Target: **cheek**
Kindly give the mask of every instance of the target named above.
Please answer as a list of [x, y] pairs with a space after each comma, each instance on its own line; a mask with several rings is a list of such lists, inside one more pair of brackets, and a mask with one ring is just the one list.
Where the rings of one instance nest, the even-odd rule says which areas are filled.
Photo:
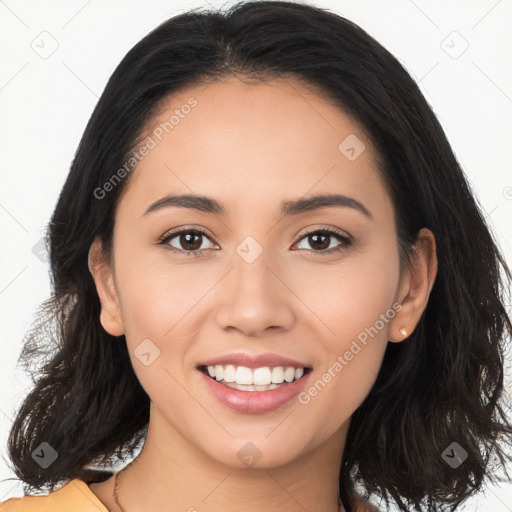
[[116, 253], [122, 255], [116, 263], [116, 278], [120, 294], [123, 319], [127, 332], [133, 342], [138, 338], [154, 338], [163, 342], [174, 334], [175, 328], [195, 306], [211, 285], [212, 278], [201, 265], [195, 266], [186, 263], [185, 259], [180, 260], [184, 264], [171, 263], [171, 255], [167, 256], [165, 249], [156, 247], [137, 249], [135, 243], [129, 251], [129, 244], [120, 242]]
[[380, 321], [381, 314], [395, 315], [392, 306], [396, 291], [399, 275], [398, 252], [391, 246], [382, 245], [378, 248], [373, 248], [357, 254], [353, 253], [332, 265], [318, 265], [314, 272], [305, 267], [296, 269], [302, 278], [294, 280], [297, 284], [294, 291], [325, 328], [326, 335], [324, 339], [330, 348], [329, 352], [343, 350], [346, 345], [361, 334], [360, 338], [377, 323], [379, 333], [376, 337], [386, 338], [389, 323]]
[[375, 382], [385, 346], [381, 344], [377, 344], [370, 348], [359, 343], [359, 348], [347, 351], [352, 354], [349, 361], [344, 352], [339, 357], [318, 372], [305, 389], [298, 397], [299, 407], [303, 408], [305, 418], [310, 418], [311, 424], [318, 423], [318, 418], [322, 418], [320, 429], [310, 428], [313, 433], [312, 442], [314, 443], [332, 435], [344, 424], [348, 421], [367, 396]]
[[318, 324], [324, 334], [317, 337], [320, 348], [317, 367], [299, 402], [317, 416], [325, 418], [324, 432], [332, 432], [354, 412], [368, 394], [377, 376], [388, 341], [388, 332], [390, 323], [400, 306], [393, 303], [398, 279], [398, 253], [390, 250], [371, 251], [346, 260], [335, 267], [325, 268], [303, 279], [298, 292], [315, 316], [322, 320]]
[[157, 401], [161, 398], [173, 403], [173, 407], [186, 406], [188, 394], [182, 392], [178, 382], [183, 382], [187, 375], [187, 352], [199, 333], [197, 325], [200, 302], [215, 283], [215, 278], [207, 265], [178, 264], [172, 263], [163, 250], [127, 251], [121, 253], [123, 249], [120, 243], [117, 254], [124, 254], [116, 264], [116, 278], [118, 285], [126, 340], [133, 367], [139, 381], [148, 394]]
[[133, 368], [141, 385], [155, 403], [167, 404], [174, 409], [185, 410], [190, 397], [183, 390], [179, 383], [184, 381], [185, 370], [184, 363], [187, 350], [194, 338], [193, 326], [194, 308], [207, 289], [208, 279], [200, 286], [196, 286], [190, 279], [190, 266], [184, 265], [176, 267], [165, 263], [162, 257], [158, 262], [133, 252], [116, 266], [116, 277], [118, 284], [126, 341]]

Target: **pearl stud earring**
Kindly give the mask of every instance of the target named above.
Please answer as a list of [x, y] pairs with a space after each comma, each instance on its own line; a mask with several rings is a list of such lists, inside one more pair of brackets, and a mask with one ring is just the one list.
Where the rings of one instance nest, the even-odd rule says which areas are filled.
[[405, 328], [401, 328], [400, 331], [400, 333], [404, 336], [408, 335], [407, 334], [407, 332]]

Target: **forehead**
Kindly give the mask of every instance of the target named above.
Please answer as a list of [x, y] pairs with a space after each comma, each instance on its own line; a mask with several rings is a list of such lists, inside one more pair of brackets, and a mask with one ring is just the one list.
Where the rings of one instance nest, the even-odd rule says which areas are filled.
[[228, 210], [237, 208], [242, 201], [245, 206], [261, 207], [263, 198], [269, 208], [274, 201], [277, 206], [284, 199], [294, 199], [308, 194], [337, 192], [345, 193], [383, 209], [391, 207], [377, 168], [376, 155], [370, 141], [356, 121], [331, 103], [298, 82], [290, 80], [274, 80], [264, 83], [245, 83], [235, 77], [188, 88], [166, 99], [159, 112], [144, 129], [143, 142], [149, 149], [134, 170], [121, 203], [128, 202], [141, 216], [147, 204], [168, 193], [192, 193], [213, 196], [225, 203]]

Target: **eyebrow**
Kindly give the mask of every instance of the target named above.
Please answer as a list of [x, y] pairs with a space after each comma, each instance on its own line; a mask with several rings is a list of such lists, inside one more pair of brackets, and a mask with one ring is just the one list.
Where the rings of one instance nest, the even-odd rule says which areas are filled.
[[[371, 212], [360, 202], [354, 198], [339, 194], [322, 194], [296, 200], [286, 200], [281, 203], [280, 213], [281, 217], [291, 216], [326, 207], [348, 207], [356, 210], [373, 220]], [[214, 199], [209, 197], [200, 195], [185, 194], [183, 195], [168, 195], [152, 203], [141, 217], [143, 217], [153, 212], [169, 207], [180, 207], [198, 210], [198, 211], [225, 216], [227, 212], [221, 203]]]

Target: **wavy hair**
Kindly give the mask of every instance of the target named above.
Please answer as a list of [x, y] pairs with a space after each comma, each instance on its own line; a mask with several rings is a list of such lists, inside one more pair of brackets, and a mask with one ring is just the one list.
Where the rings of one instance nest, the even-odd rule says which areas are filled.
[[[95, 237], [100, 237], [107, 256], [111, 254], [116, 207], [130, 177], [121, 181], [102, 199], [96, 193], [133, 154], [147, 126], [170, 96], [191, 86], [231, 76], [260, 81], [284, 76], [308, 85], [358, 122], [378, 150], [379, 168], [395, 208], [401, 263], [407, 264], [419, 230], [427, 226], [437, 239], [438, 273], [421, 321], [406, 342], [388, 345], [378, 378], [365, 400], [353, 414], [340, 471], [340, 495], [345, 500], [358, 487], [366, 497], [374, 495], [396, 503], [401, 510], [453, 510], [488, 480], [494, 481], [493, 468], [497, 462], [504, 469], [508, 458], [504, 443], [510, 443], [512, 428], [504, 409], [504, 359], [512, 325], [505, 308], [505, 290], [512, 277], [439, 122], [414, 80], [395, 57], [356, 24], [331, 11], [296, 2], [276, 1], [242, 1], [224, 11], [197, 9], [172, 17], [154, 29], [127, 53], [108, 81], [83, 134], [46, 232], [46, 242], [50, 258], [52, 295], [41, 305], [32, 328], [25, 337], [21, 358], [35, 385], [19, 408], [8, 439], [8, 451], [14, 473], [26, 484], [25, 489], [53, 489], [56, 485], [87, 473], [87, 467], [98, 467], [132, 454], [147, 432], [150, 400], [133, 372], [125, 341], [107, 334], [100, 324], [100, 303], [88, 265], [88, 251]], [[43, 470], [30, 455], [44, 441], [59, 454], [51, 466]], [[455, 469], [445, 462], [441, 453], [455, 441], [467, 452], [467, 459]]]

